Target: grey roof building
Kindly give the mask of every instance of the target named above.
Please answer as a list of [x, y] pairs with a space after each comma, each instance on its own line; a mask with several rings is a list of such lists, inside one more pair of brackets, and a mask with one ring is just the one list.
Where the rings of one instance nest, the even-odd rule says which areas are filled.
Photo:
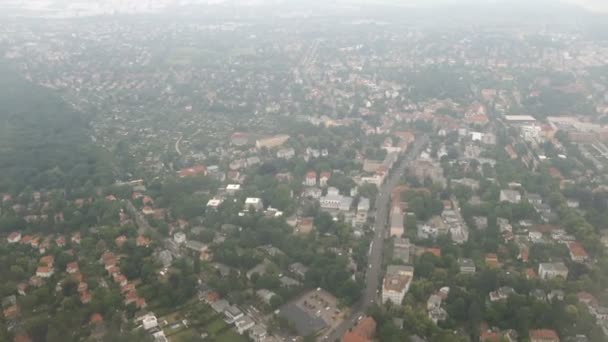
[[296, 305], [292, 303], [283, 306], [280, 310], [279, 315], [283, 317], [294, 324], [298, 335], [303, 336], [307, 336], [315, 333], [325, 328], [327, 325], [325, 321], [319, 317], [317, 317], [308, 313]]

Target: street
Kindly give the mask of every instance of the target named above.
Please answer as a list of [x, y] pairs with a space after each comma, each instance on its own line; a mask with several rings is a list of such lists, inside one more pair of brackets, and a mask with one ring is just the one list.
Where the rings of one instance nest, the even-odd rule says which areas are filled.
[[415, 141], [413, 146], [407, 153], [399, 165], [393, 170], [388, 179], [379, 190], [376, 200], [375, 205], [377, 211], [375, 221], [374, 237], [371, 244], [371, 250], [368, 259], [369, 266], [366, 273], [364, 294], [362, 300], [353, 306], [351, 314], [346, 320], [327, 335], [321, 336], [320, 340], [325, 341], [330, 341], [339, 340], [343, 335], [347, 331], [355, 325], [359, 316], [365, 314], [366, 309], [379, 300], [377, 291], [379, 288], [382, 263], [383, 246], [385, 235], [385, 230], [388, 218], [391, 191], [399, 184], [401, 175], [405, 170], [409, 161], [418, 156], [423, 148], [428, 142], [428, 135], [423, 135]]

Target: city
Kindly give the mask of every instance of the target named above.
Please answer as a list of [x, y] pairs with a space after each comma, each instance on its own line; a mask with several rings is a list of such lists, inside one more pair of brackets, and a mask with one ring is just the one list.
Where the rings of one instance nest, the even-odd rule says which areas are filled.
[[0, 88], [0, 272], [0, 341], [347, 341], [531, 341], [604, 341], [608, 340], [608, 46], [605, 15], [567, 7], [535, 21], [528, 14], [502, 20], [498, 6], [451, 12], [440, 25], [429, 22], [432, 12], [387, 4], [362, 5], [332, 4], [310, 11], [305, 5], [280, 2], [238, 7], [229, 3], [153, 1], [129, 7], [73, 7], [41, 18], [14, 16], [0, 22]]

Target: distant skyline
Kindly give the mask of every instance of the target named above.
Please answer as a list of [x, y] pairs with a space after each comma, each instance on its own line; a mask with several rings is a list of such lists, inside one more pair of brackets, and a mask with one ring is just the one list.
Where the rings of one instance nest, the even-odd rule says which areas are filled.
[[[154, 11], [161, 11], [166, 8], [170, 7], [196, 4], [203, 5], [212, 5], [224, 3], [230, 3], [245, 6], [258, 6], [278, 4], [307, 4], [307, 0], [127, 0], [39, 0], [35, 1], [27, 0], [0, 0], [0, 8], [12, 10], [52, 13], [77, 11], [81, 14], [96, 15], [115, 12], [132, 13]], [[467, 6], [501, 4], [503, 7], [516, 4], [519, 8], [527, 6], [539, 8], [546, 6], [563, 4], [572, 5], [591, 12], [608, 14], [608, 0], [333, 0], [326, 3], [366, 5], [396, 5], [431, 8], [445, 6]], [[317, 1], [312, 3], [318, 5]]]

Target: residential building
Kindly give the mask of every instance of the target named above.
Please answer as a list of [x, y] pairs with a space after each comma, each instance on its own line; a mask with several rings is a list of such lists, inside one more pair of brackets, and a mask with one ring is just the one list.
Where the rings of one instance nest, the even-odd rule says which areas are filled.
[[178, 244], [182, 244], [186, 242], [186, 237], [185, 233], [181, 232], [176, 232], [173, 237], [174, 241]]
[[410, 173], [414, 175], [418, 180], [418, 181], [422, 183], [428, 178], [435, 183], [440, 185], [445, 186], [446, 180], [443, 174], [443, 169], [440, 164], [436, 162], [429, 159], [418, 159], [411, 163], [408, 169]]
[[500, 301], [508, 299], [508, 297], [515, 293], [515, 291], [512, 287], [503, 286], [498, 289], [498, 290], [490, 292], [489, 295], [490, 301], [493, 302]]
[[393, 260], [399, 260], [405, 264], [409, 263], [410, 259], [410, 249], [411, 247], [410, 240], [406, 238], [400, 238], [394, 238], [393, 255]]
[[370, 207], [370, 200], [364, 197], [360, 197], [357, 207], [356, 219], [355, 220], [357, 224], [364, 224], [367, 220], [368, 214]]
[[396, 304], [401, 304], [405, 295], [408, 291], [413, 278], [414, 270], [413, 266], [389, 265], [383, 282], [382, 295], [382, 302], [385, 303], [390, 301]]
[[226, 318], [226, 322], [231, 325], [244, 316], [244, 315], [240, 309], [234, 305], [229, 305], [223, 312]]
[[329, 210], [349, 211], [352, 204], [352, 198], [347, 196], [340, 195], [339, 190], [333, 187], [329, 187], [328, 190], [327, 195], [320, 198], [320, 205], [322, 209]]
[[432, 294], [427, 301], [427, 310], [430, 311], [437, 308], [441, 307], [442, 301], [443, 301], [442, 297], [437, 294]]
[[572, 260], [572, 261], [581, 263], [586, 261], [588, 259], [588, 255], [581, 243], [577, 242], [570, 242], [567, 244], [570, 256]]
[[289, 271], [291, 272], [298, 277], [302, 279], [304, 279], [309, 268], [302, 264], [302, 263], [297, 262], [290, 265], [289, 266]]
[[401, 237], [404, 233], [404, 215], [400, 206], [398, 205], [393, 205], [390, 214], [390, 229], [389, 236]]
[[77, 262], [71, 262], [67, 264], [66, 268], [66, 272], [70, 274], [71, 274], [75, 273], [79, 271], [79, 266]]
[[283, 276], [279, 278], [279, 281], [282, 287], [287, 287], [285, 288], [293, 287], [297, 287], [301, 285], [302, 285], [302, 283], [290, 277], [286, 276]]
[[527, 199], [529, 203], [536, 205], [539, 205], [543, 203], [543, 199], [542, 198], [539, 194], [533, 193], [528, 193], [526, 196]]
[[248, 279], [252, 279], [251, 278], [254, 274], [263, 275], [265, 274], [268, 268], [272, 266], [272, 262], [268, 259], [264, 259], [264, 260], [252, 268], [247, 272], [246, 271], [246, 276]]
[[322, 190], [318, 188], [314, 187], [307, 187], [309, 188], [305, 188], [302, 193], [302, 197], [305, 198], [320, 199], [322, 195]]
[[266, 327], [262, 325], [257, 324], [252, 327], [252, 328], [248, 330], [248, 334], [251, 340], [255, 342], [265, 342], [267, 335], [267, 329]]
[[284, 134], [281, 134], [277, 135], [263, 138], [256, 140], [256, 147], [259, 149], [263, 148], [267, 148], [269, 149], [278, 147], [284, 144], [290, 137], [289, 135]]
[[342, 342], [369, 342], [374, 341], [374, 337], [376, 329], [376, 324], [375, 320], [371, 317], [366, 317], [361, 319], [353, 329], [345, 333], [342, 338]]
[[498, 256], [494, 253], [488, 253], [487, 255], [486, 253], [485, 261], [486, 265], [490, 268], [498, 268], [500, 265], [500, 261], [499, 263]]
[[439, 234], [439, 230], [434, 226], [432, 226], [428, 224], [418, 224], [417, 227], [417, 234], [418, 238], [425, 239], [431, 238], [432, 239], [437, 238]]
[[473, 259], [461, 258], [458, 261], [460, 272], [460, 273], [467, 274], [473, 274], [476, 272], [476, 268]]
[[264, 207], [263, 208], [263, 203], [261, 198], [256, 198], [250, 197], [245, 199], [244, 210], [247, 211], [251, 209], [249, 208], [252, 208], [256, 211], [262, 210]]
[[516, 204], [521, 202], [521, 195], [519, 191], [512, 190], [508, 189], [504, 189], [500, 191], [500, 195], [499, 200], [502, 202], [506, 202], [504, 201], [511, 203]]
[[180, 178], [190, 177], [200, 175], [207, 175], [207, 170], [205, 166], [201, 165], [196, 165], [196, 166], [185, 168], [179, 171], [178, 174]]
[[41, 278], [48, 278], [52, 276], [54, 272], [54, 271], [53, 267], [43, 266], [39, 266], [36, 271], [36, 276], [40, 277]]
[[268, 305], [271, 303], [271, 299], [276, 295], [275, 293], [269, 290], [265, 289], [261, 289], [256, 291], [256, 295], [266, 304]]
[[226, 192], [229, 194], [233, 195], [241, 190], [241, 185], [239, 184], [228, 184], [226, 187]]
[[529, 332], [529, 336], [530, 342], [560, 342], [560, 338], [559, 337], [555, 331], [550, 329], [538, 329], [534, 330], [530, 330]]
[[463, 178], [461, 179], [457, 179], [451, 180], [451, 185], [453, 186], [457, 185], [469, 188], [475, 191], [479, 190], [479, 181], [473, 179], [467, 178]]
[[277, 151], [277, 158], [283, 159], [287, 159], [287, 160], [291, 159], [295, 156], [295, 152], [294, 148], [282, 148]]
[[152, 313], [147, 314], [141, 318], [141, 322], [144, 329], [145, 330], [150, 330], [154, 328], [158, 327], [158, 321], [156, 316]]
[[563, 279], [567, 279], [568, 273], [568, 269], [564, 263], [560, 262], [554, 263], [539, 263], [538, 274], [541, 279], [552, 279], [558, 277], [562, 277]]
[[429, 311], [428, 314], [429, 319], [433, 321], [436, 325], [439, 321], [443, 321], [447, 319], [448, 315], [447, 311], [440, 307], [439, 308], [435, 308]]
[[255, 325], [255, 322], [250, 316], [246, 315], [235, 321], [235, 325], [237, 332], [241, 335], [243, 335], [246, 331], [250, 329]]
[[309, 171], [306, 175], [304, 181], [304, 185], [314, 187], [312, 186], [316, 186], [317, 182], [317, 173], [314, 171]]
[[326, 187], [331, 176], [331, 172], [321, 172], [320, 176], [319, 177], [319, 186], [324, 187]]
[[13, 244], [13, 243], [17, 243], [21, 240], [22, 236], [20, 232], [12, 232], [7, 238], [8, 243]]

